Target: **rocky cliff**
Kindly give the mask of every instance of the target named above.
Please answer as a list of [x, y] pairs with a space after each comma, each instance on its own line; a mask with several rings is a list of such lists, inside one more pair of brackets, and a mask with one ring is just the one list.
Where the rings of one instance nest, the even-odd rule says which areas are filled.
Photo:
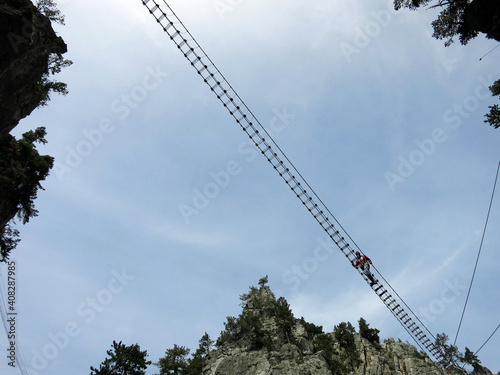
[[[217, 349], [208, 354], [203, 371], [203, 375], [321, 375], [344, 374], [370, 375], [444, 375], [448, 373], [438, 364], [433, 362], [424, 354], [418, 351], [414, 346], [391, 339], [386, 340], [382, 343], [378, 342], [378, 330], [370, 329], [376, 335], [363, 335], [354, 332], [354, 328], [350, 323], [336, 326], [335, 332], [324, 334], [322, 328], [293, 317], [289, 306], [283, 298], [277, 300], [269, 288], [263, 284], [259, 289], [252, 287], [250, 293], [242, 296], [243, 310], [238, 318], [228, 317], [225, 328], [217, 342]], [[481, 374], [492, 374], [486, 370]]]
[[67, 51], [66, 45], [61, 37], [57, 36], [52, 27], [49, 18], [44, 15], [28, 0], [1, 0], [0, 5], [0, 136], [9, 133], [18, 123], [21, 119], [27, 116], [46, 99], [47, 88], [40, 84], [49, 73], [49, 56], [60, 55]]
[[62, 23], [64, 19], [53, 1], [40, 1], [36, 8], [30, 0], [0, 0], [0, 262], [6, 261], [10, 253], [16, 246], [19, 241], [19, 231], [10, 225], [17, 214], [24, 224], [37, 214], [34, 204], [41, 181], [45, 179], [53, 165], [53, 158], [47, 155], [39, 155], [35, 143], [45, 143], [45, 128], [41, 127], [23, 134], [21, 138], [17, 139], [9, 133], [20, 121], [38, 107], [47, 104], [51, 92], [67, 94], [66, 83], [49, 80], [50, 75], [60, 72], [62, 68], [70, 65], [72, 61], [66, 60], [61, 56], [67, 51], [66, 45], [61, 37], [57, 36], [52, 27], [51, 20]]

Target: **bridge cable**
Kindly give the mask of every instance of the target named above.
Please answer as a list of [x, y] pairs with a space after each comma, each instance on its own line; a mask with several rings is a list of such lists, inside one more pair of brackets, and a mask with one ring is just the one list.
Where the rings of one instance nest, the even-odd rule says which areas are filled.
[[[295, 167], [248, 107], [197, 42], [165, 0], [142, 0], [143, 4], [149, 11], [174, 43], [207, 84], [228, 111], [286, 183], [301, 201], [305, 207], [343, 253], [352, 265], [356, 257], [353, 247], [345, 240], [346, 236], [358, 250], [358, 246]], [[380, 276], [387, 284], [375, 283], [370, 284], [372, 289], [423, 351], [427, 350], [431, 354], [440, 362], [444, 359], [444, 353], [432, 343], [429, 337], [435, 338], [423, 323], [379, 272], [376, 267], [373, 267], [376, 275]], [[325, 213], [330, 214], [342, 232], [335, 227]], [[358, 268], [357, 270], [368, 284], [370, 282], [367, 276]], [[256, 124], [268, 138], [264, 138], [256, 128]], [[312, 193], [312, 197], [303, 186], [307, 187]], [[290, 163], [285, 165], [284, 160]], [[292, 170], [286, 166], [291, 165]], [[316, 198], [320, 204], [315, 203]], [[162, 1], [163, 5], [158, 4]]]
[[493, 332], [488, 338], [474, 354], [476, 355], [486, 344], [493, 336], [497, 331], [500, 327], [500, 323]]
[[481, 252], [487, 226], [494, 196], [500, 168], [500, 160], [499, 162], [493, 187], [493, 189], [490, 201], [486, 219], [479, 248], [474, 268], [464, 306], [461, 316], [453, 346], [457, 344], [456, 343], [460, 330], [465, 312], [468, 302], [475, 275], [478, 264], [479, 259]]
[[492, 49], [487, 53], [480, 58], [479, 61], [480, 61], [485, 57], [492, 52], [497, 48], [500, 46], [500, 44], [497, 45], [497, 46]]

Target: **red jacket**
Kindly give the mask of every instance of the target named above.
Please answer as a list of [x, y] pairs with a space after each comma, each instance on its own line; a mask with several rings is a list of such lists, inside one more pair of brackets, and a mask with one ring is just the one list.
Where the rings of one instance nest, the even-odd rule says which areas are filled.
[[356, 259], [355, 266], [356, 267], [360, 266], [358, 265], [368, 264], [372, 264], [372, 262], [367, 256], [363, 255], [358, 259]]

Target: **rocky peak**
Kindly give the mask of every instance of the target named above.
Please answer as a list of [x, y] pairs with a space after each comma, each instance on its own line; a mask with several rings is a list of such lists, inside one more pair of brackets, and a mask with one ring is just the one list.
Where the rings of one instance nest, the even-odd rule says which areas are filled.
[[276, 298], [274, 294], [271, 290], [267, 285], [264, 285], [259, 288], [252, 288], [248, 295], [242, 295], [242, 299], [244, 299], [248, 296], [247, 302], [244, 306], [244, 309], [251, 310], [262, 310], [264, 306], [268, 306], [276, 302]]
[[[390, 338], [379, 344], [378, 336], [356, 333], [354, 327], [349, 323], [342, 323], [334, 327], [334, 332], [325, 334], [323, 328], [294, 317], [289, 305], [283, 297], [277, 299], [268, 286], [262, 284], [260, 288], [251, 287], [249, 293], [241, 295], [243, 309], [239, 317], [228, 317], [224, 330], [217, 341], [217, 349], [210, 352], [205, 359], [203, 375], [332, 375], [340, 374], [365, 375], [447, 375], [440, 365], [434, 362], [425, 354], [418, 351], [414, 346]], [[492, 375], [489, 371], [483, 375]]]

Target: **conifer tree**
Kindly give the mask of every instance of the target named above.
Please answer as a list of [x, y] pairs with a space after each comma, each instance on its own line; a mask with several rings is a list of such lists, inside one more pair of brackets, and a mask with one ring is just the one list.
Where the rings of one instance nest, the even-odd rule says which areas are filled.
[[112, 349], [107, 351], [109, 358], [107, 358], [100, 364], [99, 369], [90, 366], [91, 371], [90, 375], [145, 375], [147, 367], [152, 362], [145, 359], [148, 357], [147, 351], [141, 351], [138, 344], [127, 346], [119, 342], [113, 341]]
[[188, 367], [185, 375], [198, 375], [202, 374], [202, 370], [205, 364], [205, 360], [207, 356], [213, 347], [214, 341], [210, 339], [210, 336], [206, 332], [199, 341], [199, 346], [193, 356], [188, 362]]
[[44, 127], [40, 127], [35, 130], [24, 133], [21, 138], [17, 139], [9, 134], [0, 137], [0, 252], [1, 256], [0, 261], [6, 261], [11, 250], [18, 244], [18, 232], [10, 226], [9, 222], [17, 216], [24, 224], [28, 222], [30, 218], [37, 216], [38, 212], [35, 208], [34, 201], [37, 197], [38, 190], [43, 188], [40, 183], [48, 176], [54, 161], [53, 157], [39, 154], [36, 148], [36, 143], [46, 144], [46, 131]]
[[380, 339], [378, 333], [379, 335], [380, 330], [373, 328], [369, 328], [369, 325], [364, 318], [360, 318], [358, 322], [359, 326], [359, 332], [361, 336], [362, 337], [366, 339], [373, 344], [380, 344]]
[[185, 372], [188, 368], [188, 363], [187, 356], [189, 355], [190, 349], [183, 346], [178, 346], [174, 343], [174, 347], [166, 350], [164, 357], [160, 358], [158, 362], [153, 364], [160, 368], [160, 375], [178, 375], [185, 374]]
[[[489, 106], [490, 110], [490, 113], [486, 114], [486, 120], [483, 121], [487, 123], [488, 123], [495, 128], [500, 128], [500, 106], [497, 104], [493, 104], [495, 105]], [[492, 92], [493, 96], [500, 96], [500, 79], [499, 79], [491, 86], [490, 87], [490, 91]]]
[[275, 320], [278, 325], [285, 334], [288, 342], [290, 342], [290, 338], [292, 331], [292, 329], [295, 323], [295, 319], [290, 308], [290, 306], [284, 297], [280, 297], [276, 302], [275, 306], [276, 312]]
[[345, 351], [345, 355], [346, 359], [353, 369], [360, 363], [359, 354], [356, 347], [355, 342], [354, 336], [356, 331], [353, 325], [349, 322], [343, 322], [338, 325], [334, 326], [334, 335], [340, 346]]

